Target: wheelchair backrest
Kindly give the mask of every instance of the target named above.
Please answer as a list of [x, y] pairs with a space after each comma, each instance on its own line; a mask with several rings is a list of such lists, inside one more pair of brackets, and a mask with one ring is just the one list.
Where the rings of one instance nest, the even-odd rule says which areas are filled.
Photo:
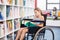
[[47, 14], [43, 14], [44, 18], [44, 26], [46, 26], [46, 24]]

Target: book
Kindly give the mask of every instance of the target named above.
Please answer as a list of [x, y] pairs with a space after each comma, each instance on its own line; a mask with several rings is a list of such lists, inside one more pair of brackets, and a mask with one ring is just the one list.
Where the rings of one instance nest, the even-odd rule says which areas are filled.
[[9, 4], [13, 4], [12, 3], [13, 0], [7, 0], [8, 5]]
[[5, 35], [5, 27], [3, 22], [0, 22], [0, 37]]
[[16, 29], [20, 28], [20, 23], [18, 19], [15, 19], [14, 22], [14, 29]]
[[3, 7], [1, 5], [0, 7], [0, 20], [3, 20], [3, 13], [2, 10], [3, 12]]
[[19, 31], [15, 31], [17, 32], [14, 32], [14, 40], [16, 39], [17, 33]]
[[19, 0], [20, 7], [21, 6], [23, 6], [23, 0]]
[[4, 3], [3, 0], [0, 0], [0, 3]]
[[16, 6], [18, 2], [16, 1], [18, 0], [15, 0], [15, 4]]
[[7, 30], [8, 32], [12, 31], [13, 27], [12, 22], [12, 20], [7, 20]]
[[26, 0], [23, 0], [23, 6], [27, 5], [26, 4]]
[[[14, 7], [14, 18], [18, 18], [20, 15], [19, 10], [18, 12], [18, 7]], [[16, 13], [16, 11], [17, 11], [17, 12]]]
[[12, 18], [13, 17], [12, 12], [13, 12], [12, 7], [8, 6], [6, 8], [6, 18]]
[[7, 6], [6, 11], [6, 17], [10, 16], [9, 15], [10, 10], [10, 6]]
[[7, 40], [13, 40], [13, 37], [12, 33], [8, 35], [7, 36]]
[[58, 17], [60, 17], [60, 11], [58, 11]]

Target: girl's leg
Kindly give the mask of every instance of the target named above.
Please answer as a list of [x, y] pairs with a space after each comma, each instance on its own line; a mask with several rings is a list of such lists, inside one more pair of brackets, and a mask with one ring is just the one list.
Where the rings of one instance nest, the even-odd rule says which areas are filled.
[[26, 27], [22, 32], [20, 39], [21, 40], [23, 40], [26, 33], [27, 31], [28, 33], [28, 29]]
[[16, 38], [16, 40], [18, 40], [24, 28], [20, 28], [20, 30], [18, 30]]

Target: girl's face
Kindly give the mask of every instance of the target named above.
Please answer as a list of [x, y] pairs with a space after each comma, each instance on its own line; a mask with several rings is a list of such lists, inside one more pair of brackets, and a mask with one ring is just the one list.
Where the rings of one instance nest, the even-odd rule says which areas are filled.
[[34, 10], [36, 18], [37, 17], [39, 17], [40, 16], [40, 12], [36, 10]]

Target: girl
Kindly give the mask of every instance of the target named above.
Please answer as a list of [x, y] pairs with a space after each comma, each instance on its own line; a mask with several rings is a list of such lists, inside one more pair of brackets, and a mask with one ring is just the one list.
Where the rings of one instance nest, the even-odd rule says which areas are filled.
[[[21, 27], [17, 34], [16, 40], [18, 40], [20, 36], [20, 39], [21, 40], [23, 40], [26, 33], [27, 31], [28, 33], [28, 28], [27, 27], [23, 27], [22, 29]], [[35, 16], [33, 17], [38, 18], [41, 20], [44, 20], [44, 15], [43, 17], [42, 12], [39, 8], [35, 8], [34, 10]], [[35, 25], [38, 27], [43, 27], [43, 23], [41, 23], [39, 24]]]

